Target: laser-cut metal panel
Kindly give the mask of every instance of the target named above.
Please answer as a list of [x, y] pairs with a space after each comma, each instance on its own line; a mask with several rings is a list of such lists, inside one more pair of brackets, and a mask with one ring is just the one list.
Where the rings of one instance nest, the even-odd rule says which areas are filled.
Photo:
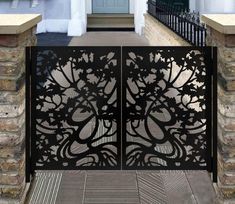
[[169, 170], [178, 169], [205, 169], [209, 170], [211, 167], [210, 160], [211, 142], [211, 120], [210, 116], [211, 104], [211, 76], [210, 72], [211, 58], [211, 52], [209, 48], [177, 47], [125, 47], [123, 50], [123, 141], [123, 169], [165, 169]]
[[32, 137], [31, 135], [32, 148], [33, 170], [43, 169], [120, 169], [121, 156], [120, 151], [121, 147], [120, 143], [120, 112], [120, 90], [120, 69], [121, 53], [120, 48], [116, 47], [36, 47], [32, 49], [32, 59], [33, 63], [32, 70]]

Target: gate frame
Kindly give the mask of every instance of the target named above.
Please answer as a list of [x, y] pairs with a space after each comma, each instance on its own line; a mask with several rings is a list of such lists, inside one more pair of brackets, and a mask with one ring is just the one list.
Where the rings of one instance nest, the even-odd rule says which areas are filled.
[[[210, 109], [206, 111], [208, 117], [210, 116], [211, 121], [209, 133], [212, 136], [208, 139], [211, 147], [209, 152], [211, 152], [210, 157], [208, 154], [208, 157], [210, 160], [209, 168], [206, 170], [212, 174], [212, 179], [215, 184], [217, 181], [218, 168], [217, 165], [217, 155], [218, 135], [217, 126], [218, 118], [218, 104], [217, 99], [218, 95], [217, 82], [218, 78], [217, 77], [217, 47], [195, 47], [189, 46], [189, 48], [201, 49], [210, 48], [211, 50], [211, 56], [207, 56], [211, 58], [211, 64], [205, 67], [211, 67], [211, 69], [206, 71], [211, 75], [211, 85], [209, 86], [210, 82], [206, 83], [209, 88], [211, 93], [211, 105], [207, 104]], [[31, 109], [32, 103], [31, 99], [32, 95], [32, 71], [33, 61], [36, 60], [36, 56], [32, 54], [32, 50], [38, 47], [26, 47], [26, 89], [25, 87], [26, 95], [26, 101], [25, 105], [26, 111], [26, 139], [25, 143], [26, 149], [26, 158], [25, 171], [26, 175], [25, 179], [28, 184], [30, 182], [35, 171], [32, 165], [32, 141], [31, 137], [32, 133], [32, 118]], [[124, 125], [126, 124], [123, 117], [123, 103], [125, 99], [123, 95], [124, 91], [121, 91], [121, 121], [121, 136], [120, 141], [121, 153], [120, 157], [121, 163], [120, 170], [124, 169], [123, 168], [123, 151], [126, 149], [123, 149], [123, 135], [125, 131]], [[120, 78], [121, 82], [121, 90], [123, 89], [124, 72], [123, 69], [124, 65], [123, 54], [123, 48], [129, 48], [137, 46], [114, 46], [121, 48], [120, 72], [121, 74]], [[163, 47], [155, 46], [144, 46], [146, 47], [150, 47], [158, 49], [161, 48], [177, 48], [174, 46]], [[49, 47], [48, 45], [44, 48]], [[96, 47], [101, 47], [99, 46], [93, 46]], [[113, 47], [112, 45], [108, 47]], [[181, 47], [180, 45], [176, 47]], [[81, 46], [84, 48], [85, 46]]]

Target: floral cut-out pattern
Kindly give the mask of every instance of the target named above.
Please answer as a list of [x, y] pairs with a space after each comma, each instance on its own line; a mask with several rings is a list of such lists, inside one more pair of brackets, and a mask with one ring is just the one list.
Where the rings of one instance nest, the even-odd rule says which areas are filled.
[[120, 126], [120, 105], [118, 100], [120, 93], [120, 84], [119, 80], [120, 72], [120, 48], [82, 48], [70, 47], [62, 48], [37, 48], [36, 57], [34, 89], [33, 93], [35, 97], [35, 113], [34, 118], [36, 135], [33, 140], [36, 154], [35, 168], [52, 169], [56, 168], [81, 169], [96, 169], [94, 168], [114, 169], [118, 168], [120, 164]]
[[124, 91], [123, 104], [125, 135], [124, 146], [124, 158], [123, 165], [128, 169], [206, 169], [208, 161], [208, 142], [211, 136], [207, 134], [209, 121], [207, 115], [207, 103], [210, 98], [210, 92], [207, 83], [210, 79], [210, 75], [208, 74], [205, 56], [202, 49], [192, 48], [149, 48], [126, 48], [123, 52], [124, 58], [123, 63], [124, 79], [123, 77]]

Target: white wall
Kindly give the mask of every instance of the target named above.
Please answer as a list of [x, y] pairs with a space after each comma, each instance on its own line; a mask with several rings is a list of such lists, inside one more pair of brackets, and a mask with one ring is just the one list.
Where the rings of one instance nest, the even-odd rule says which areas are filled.
[[189, 8], [191, 11], [195, 10], [196, 6], [196, 0], [190, 0], [189, 3]]
[[206, 0], [204, 3], [205, 7], [204, 14], [205, 12], [208, 13], [213, 13], [224, 12], [224, 5], [226, 2], [227, 1], [219, 0]]
[[[38, 13], [42, 15], [42, 21], [38, 24], [37, 31], [38, 33], [47, 32], [56, 32], [67, 33], [67, 31], [69, 35], [80, 35], [85, 32], [86, 22], [86, 17], [84, 17], [85, 13], [92, 14], [92, 0], [38, 0], [38, 5], [32, 9], [32, 2], [29, 0], [19, 0], [19, 4], [18, 4], [17, 8], [12, 8], [12, 0], [0, 0], [0, 13]], [[135, 0], [130, 0], [129, 12], [132, 14], [136, 13], [135, 6]]]
[[190, 0], [190, 9], [193, 10], [198, 11], [201, 13], [235, 13], [235, 0]]
[[226, 0], [226, 3], [224, 7], [224, 12], [227, 13], [235, 13], [235, 0]]
[[43, 0], [45, 1], [44, 4], [45, 13], [44, 13], [46, 21], [45, 20], [46, 26], [46, 32], [60, 32], [64, 33], [68, 32], [68, 24], [71, 16], [70, 7], [71, 9], [70, 0]]
[[[92, 13], [92, 0], [38, 0], [39, 4], [36, 7], [32, 8], [31, 1], [27, 0], [20, 0], [17, 8], [11, 8], [12, 0], [0, 0], [0, 13], [38, 13], [42, 14], [43, 18], [42, 22], [39, 23], [38, 28], [38, 32], [60, 32], [67, 33], [69, 28], [71, 30], [70, 34], [74, 30], [79, 26], [83, 28], [80, 33], [84, 32], [86, 25], [86, 13]], [[190, 0], [190, 6], [191, 10], [201, 11], [199, 13], [235, 13], [235, 0]], [[146, 10], [146, 0], [130, 0], [130, 13], [135, 14], [135, 24], [136, 32], [141, 34], [141, 30], [144, 24], [143, 14]], [[71, 14], [71, 10], [77, 10], [79, 13], [77, 17]], [[71, 7], [71, 1], [77, 1], [75, 9]]]
[[71, 7], [71, 1], [69, 0], [45, 0], [45, 18], [48, 19], [70, 19], [71, 15], [71, 11], [70, 13]]
[[[190, 9], [191, 11], [196, 10], [194, 11], [199, 11], [202, 13], [235, 13], [235, 0], [189, 0], [190, 2]], [[92, 13], [92, 0], [87, 0], [87, 13]], [[134, 13], [135, 9], [135, 0], [130, 0], [130, 13]], [[141, 1], [146, 1], [144, 0], [138, 0]]]
[[38, 6], [32, 8], [31, 1], [27, 0], [23, 0], [19, 1], [18, 7], [16, 8], [11, 8], [12, 4], [12, 1], [10, 0], [0, 0], [0, 13], [4, 14], [5, 13], [20, 13], [18, 14], [25, 13], [39, 13], [43, 15], [44, 17], [44, 8], [45, 8], [44, 4], [44, 0], [39, 0], [39, 5], [36, 5]]
[[66, 33], [68, 30], [68, 25], [70, 18], [71, 14], [70, 13], [70, 0], [38, 0], [39, 4], [35, 7], [31, 7], [32, 2], [28, 0], [20, 0], [18, 5], [16, 9], [11, 7], [12, 1], [10, 0], [0, 0], [0, 13], [4, 14], [7, 13], [12, 14], [16, 13], [20, 14], [27, 13], [37, 13], [41, 14], [43, 19], [38, 25], [37, 31], [38, 33], [45, 32], [59, 32]]

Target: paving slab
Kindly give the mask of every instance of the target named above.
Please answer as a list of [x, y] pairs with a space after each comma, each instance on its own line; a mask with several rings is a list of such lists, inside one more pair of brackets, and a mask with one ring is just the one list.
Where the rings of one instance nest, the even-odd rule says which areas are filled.
[[188, 180], [190, 186], [196, 200], [198, 204], [209, 203], [216, 203], [216, 195], [211, 182], [211, 178], [209, 177], [207, 172], [201, 171], [189, 171], [185, 173]]
[[73, 37], [69, 44], [71, 46], [145, 46], [149, 45], [149, 44], [146, 38], [137, 34], [134, 32], [89, 32], [84, 35], [80, 37]]
[[69, 172], [64, 171], [61, 183], [59, 190], [59, 193], [56, 200], [56, 204], [65, 204], [63, 203], [70, 204], [82, 204], [84, 199], [84, 195], [86, 178], [86, 172], [84, 171], [67, 171]]
[[184, 172], [179, 172], [181, 173], [167, 174], [166, 173], [162, 174], [163, 181], [165, 188], [166, 193], [168, 198], [168, 204], [173, 204], [177, 203], [186, 204], [197, 204], [193, 193], [188, 182]]
[[111, 204], [211, 204], [216, 203], [216, 195], [213, 188], [211, 180], [208, 173], [204, 171], [121, 171], [46, 171], [41, 171], [36, 174], [29, 196], [27, 204]]
[[148, 173], [140, 172], [142, 173], [138, 173], [137, 177], [138, 179], [138, 183], [140, 199], [142, 204], [148, 204], [152, 203], [161, 204], [167, 204], [168, 202], [167, 195], [165, 189], [164, 182], [163, 184], [163, 179], [160, 173]]
[[37, 46], [68, 46], [72, 38], [72, 37], [67, 36], [67, 34], [63, 33], [40, 33], [42, 34], [37, 34]]
[[149, 44], [147, 39], [143, 36], [138, 35], [134, 32], [87, 32], [87, 33], [80, 37], [70, 37], [63, 33], [45, 33], [39, 34], [37, 35], [38, 41], [37, 45], [40, 46], [148, 46]]
[[62, 173], [56, 172], [50, 171], [52, 172], [38, 172], [35, 176], [35, 177], [31, 186], [31, 191], [28, 197], [27, 202], [27, 203], [32, 204], [56, 203], [56, 201], [58, 194], [61, 182], [62, 177]]

